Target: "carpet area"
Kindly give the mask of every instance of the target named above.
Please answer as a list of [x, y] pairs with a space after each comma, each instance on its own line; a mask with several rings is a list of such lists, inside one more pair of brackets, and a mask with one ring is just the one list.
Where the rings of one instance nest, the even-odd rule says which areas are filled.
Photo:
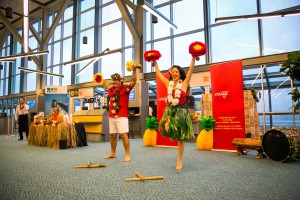
[[[183, 162], [183, 169], [179, 174], [175, 169], [177, 154], [177, 148], [148, 147], [144, 146], [142, 139], [130, 139], [131, 145], [131, 163], [122, 162], [125, 156], [122, 141], [118, 141], [117, 152], [117, 159], [103, 159], [111, 151], [109, 142], [90, 143], [83, 147], [63, 149], [53, 149], [45, 147], [27, 145], [26, 141], [17, 141], [17, 137], [8, 138], [0, 134], [0, 199], [20, 199], [24, 200], [45, 199], [130, 199], [145, 200], [160, 199], [164, 200], [191, 199], [214, 199], [231, 200], [252, 199], [295, 200], [300, 198], [300, 160], [284, 163], [267, 159], [255, 159], [256, 151], [250, 150], [247, 155], [236, 156], [231, 152], [209, 151], [199, 151], [193, 142], [185, 143], [185, 148]], [[136, 177], [135, 172], [139, 172], [144, 176], [165, 176], [162, 180], [124, 182], [126, 178]], [[73, 166], [87, 164], [89, 160], [93, 164], [106, 164], [104, 168], [78, 169]]]

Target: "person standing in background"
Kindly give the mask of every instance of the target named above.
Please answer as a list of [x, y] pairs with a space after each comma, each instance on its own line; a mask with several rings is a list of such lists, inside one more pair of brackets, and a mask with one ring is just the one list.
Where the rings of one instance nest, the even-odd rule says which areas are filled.
[[23, 132], [26, 132], [26, 138], [28, 138], [29, 126], [28, 117], [28, 113], [29, 107], [26, 103], [25, 105], [25, 99], [21, 97], [19, 100], [19, 105], [16, 107], [15, 118], [16, 123], [19, 125], [18, 128], [20, 138], [18, 139], [19, 141], [23, 140]]

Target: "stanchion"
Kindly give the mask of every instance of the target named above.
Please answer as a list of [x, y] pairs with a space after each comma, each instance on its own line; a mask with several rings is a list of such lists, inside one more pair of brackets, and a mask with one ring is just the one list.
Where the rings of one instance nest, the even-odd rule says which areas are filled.
[[14, 124], [14, 119], [10, 117], [6, 119], [8, 120], [7, 123], [7, 132], [6, 136], [7, 134], [6, 138], [10, 138], [14, 137], [13, 131], [14, 129], [13, 130], [14, 125], [13, 122]]

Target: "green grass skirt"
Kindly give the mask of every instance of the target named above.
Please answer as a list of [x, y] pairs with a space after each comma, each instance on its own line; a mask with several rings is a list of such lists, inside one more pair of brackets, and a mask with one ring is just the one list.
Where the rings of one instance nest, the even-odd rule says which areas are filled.
[[166, 137], [170, 137], [173, 140], [180, 140], [180, 141], [193, 139], [194, 137], [194, 132], [191, 119], [190, 114], [186, 107], [180, 106], [172, 106], [168, 104], [160, 121], [160, 125], [162, 130], [162, 135]]

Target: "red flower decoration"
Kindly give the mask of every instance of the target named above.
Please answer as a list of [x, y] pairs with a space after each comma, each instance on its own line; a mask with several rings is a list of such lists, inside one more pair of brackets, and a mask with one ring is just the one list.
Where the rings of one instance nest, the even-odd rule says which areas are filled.
[[95, 83], [103, 84], [103, 77], [101, 73], [96, 73], [95, 75], [94, 73], [93, 79]]
[[95, 82], [99, 83], [102, 82], [102, 77], [101, 76], [97, 76], [95, 80]]
[[150, 51], [146, 51], [144, 54], [144, 60], [148, 61], [149, 62], [158, 60], [161, 56], [160, 52], [156, 50], [148, 50]]
[[196, 42], [191, 43], [189, 47], [189, 52], [192, 56], [193, 57], [198, 57], [204, 55], [206, 53], [207, 49], [205, 44], [201, 42], [196, 41]]

